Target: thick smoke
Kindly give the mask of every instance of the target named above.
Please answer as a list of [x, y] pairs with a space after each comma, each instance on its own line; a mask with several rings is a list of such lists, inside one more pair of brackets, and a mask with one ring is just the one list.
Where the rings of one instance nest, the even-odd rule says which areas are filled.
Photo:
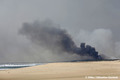
[[[34, 43], [44, 48], [44, 50], [48, 50], [52, 52], [53, 54], [57, 54], [62, 55], [66, 53], [70, 55], [76, 55], [80, 57], [86, 57], [82, 59], [91, 59], [98, 60], [102, 59], [102, 58], [95, 49], [95, 48], [92, 47], [88, 45], [85, 46], [85, 43], [81, 43], [81, 46], [79, 47], [77, 47], [71, 37], [67, 32], [66, 30], [60, 28], [60, 26], [52, 23], [52, 21], [48, 20], [47, 20], [42, 22], [34, 21], [36, 22], [29, 24], [31, 23], [24, 23], [22, 28], [20, 29], [20, 33], [24, 35]], [[81, 58], [78, 59], [81, 60]]]
[[63, 49], [59, 51], [71, 52], [71, 48], [72, 50], [75, 46], [75, 43], [73, 42], [71, 38], [66, 32], [66, 30], [63, 30], [59, 28], [55, 28], [54, 24], [53, 26], [51, 22], [48, 21], [46, 22], [41, 23], [37, 22], [32, 23], [34, 24], [24, 23], [22, 29], [21, 28], [20, 33], [25, 34], [28, 38], [32, 40], [32, 42], [39, 44], [40, 46], [47, 47], [45, 48], [52, 50], [50, 49], [54, 49], [54, 48], [58, 50], [59, 49]]
[[75, 36], [75, 41], [76, 43], [80, 43], [80, 42], [84, 41], [88, 44], [92, 45], [93, 46], [97, 49], [100, 54], [102, 54], [106, 55], [107, 60], [109, 58], [110, 59], [114, 59], [119, 58], [120, 54], [119, 56], [120, 51], [119, 50], [120, 46], [119, 42], [114, 41], [113, 34], [111, 30], [109, 29], [99, 28], [101, 29], [94, 29], [93, 31], [83, 30], [81, 29], [77, 36], [76, 38]]

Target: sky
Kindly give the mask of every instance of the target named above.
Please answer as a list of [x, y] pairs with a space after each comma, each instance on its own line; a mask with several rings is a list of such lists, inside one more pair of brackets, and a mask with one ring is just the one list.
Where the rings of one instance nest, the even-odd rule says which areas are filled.
[[[19, 30], [22, 26], [24, 22], [31, 23], [37, 20], [40, 21], [48, 20], [52, 20], [53, 23], [58, 24], [61, 28], [66, 29], [73, 39], [78, 46], [82, 42], [84, 42], [95, 47], [97, 47], [96, 48], [100, 54], [111, 55], [108, 57], [115, 58], [120, 58], [120, 49], [119, 51], [120, 45], [120, 36], [119, 38], [120, 30], [120, 4], [119, 6], [120, 1], [118, 0], [0, 0], [0, 62], [16, 62], [14, 61], [23, 62], [23, 61], [30, 62], [47, 61], [55, 61], [52, 59], [53, 54], [46, 57], [51, 57], [51, 58], [43, 59], [45, 55], [41, 54], [42, 56], [40, 60], [39, 57], [39, 50], [28, 40], [23, 36], [18, 33]], [[60, 60], [62, 59], [61, 57]]]

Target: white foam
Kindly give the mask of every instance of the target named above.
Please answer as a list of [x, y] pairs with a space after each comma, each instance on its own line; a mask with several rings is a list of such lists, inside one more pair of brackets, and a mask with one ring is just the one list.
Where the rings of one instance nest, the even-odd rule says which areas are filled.
[[21, 66], [19, 67], [26, 66], [34, 66], [38, 64], [2, 64], [4, 65], [0, 65], [0, 67], [16, 67]]
[[1, 64], [0, 66], [0, 70], [4, 70], [17, 68], [28, 67], [39, 65], [43, 64], [41, 63], [34, 63], [30, 64]]

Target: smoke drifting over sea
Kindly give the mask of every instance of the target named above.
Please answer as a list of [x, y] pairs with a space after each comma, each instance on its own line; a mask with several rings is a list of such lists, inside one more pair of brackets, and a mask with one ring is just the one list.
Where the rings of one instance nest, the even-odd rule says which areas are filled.
[[79, 33], [76, 34], [76, 36], [73, 36], [69, 30], [70, 29], [65, 30], [63, 26], [62, 28], [60, 25], [55, 24], [50, 20], [46, 20], [44, 21], [35, 21], [32, 23], [27, 23], [29, 22], [23, 23], [23, 24], [16, 32], [16, 34], [14, 31], [14, 35], [7, 38], [8, 39], [1, 40], [0, 51], [1, 56], [0, 61], [3, 62], [50, 62], [63, 61], [82, 60], [100, 60], [107, 57], [102, 56], [104, 55], [103, 54], [108, 57], [106, 59], [119, 58], [119, 53], [120, 43], [118, 42], [113, 42], [112, 31], [108, 29], [96, 29], [92, 31], [89, 31], [80, 29]]
[[[29, 24], [31, 23], [24, 23], [22, 28], [21, 28], [19, 32], [24, 35], [29, 39], [35, 44], [36, 44], [41, 47], [45, 49], [43, 50], [48, 50], [52, 52], [53, 55], [56, 54], [63, 56], [65, 55], [63, 54], [66, 54], [72, 56], [75, 55], [79, 57], [78, 60], [84, 60], [88, 59], [97, 60], [103, 59], [102, 58], [95, 49], [96, 48], [94, 48], [89, 45], [86, 45], [85, 47], [85, 43], [81, 43], [81, 45], [82, 46], [78, 47], [76, 45], [69, 34], [67, 32], [65, 29], [61, 29], [59, 25], [53, 24], [51, 20], [47, 20], [42, 22], [34, 21], [36, 22]], [[77, 58], [74, 56], [75, 61]], [[41, 54], [40, 52], [39, 54]], [[49, 54], [51, 54], [50, 52]]]
[[51, 24], [53, 23], [49, 21], [46, 21], [41, 23], [37, 22], [32, 23], [34, 24], [24, 23], [22, 29], [21, 28], [20, 33], [25, 35], [26, 36], [34, 43], [39, 44], [39, 45], [48, 49], [53, 50], [51, 49], [55, 50], [62, 49], [59, 51], [70, 52], [71, 52], [71, 49], [75, 47], [75, 44], [71, 38], [67, 33], [66, 30], [63, 30], [59, 28], [56, 28], [55, 25]]
[[[0, 63], [17, 62], [44, 62], [65, 61], [77, 60], [81, 59], [81, 60], [91, 58], [95, 54], [90, 55], [90, 52], [95, 53], [96, 55], [98, 51], [98, 55], [94, 56], [95, 57], [100, 57], [98, 56], [103, 54], [107, 56], [107, 58], [111, 59], [115, 58], [120, 59], [120, 36], [119, 38], [120, 30], [120, 4], [119, 6], [120, 0], [67, 0], [1, 0], [0, 3], [0, 36]], [[81, 43], [87, 43], [81, 49]], [[86, 55], [82, 55], [83, 51], [80, 51], [84, 49]], [[92, 46], [91, 48], [90, 46], [90, 51], [88, 50], [88, 45]], [[44, 21], [46, 19], [50, 19], [50, 20]], [[67, 43], [64, 41], [68, 40]], [[35, 21], [33, 20], [39, 20], [37, 21], [33, 22]], [[50, 21], [51, 19], [54, 23]]]

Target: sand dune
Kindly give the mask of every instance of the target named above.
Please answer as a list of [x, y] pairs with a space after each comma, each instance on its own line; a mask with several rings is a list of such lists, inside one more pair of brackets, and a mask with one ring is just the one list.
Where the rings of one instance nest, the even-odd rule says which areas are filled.
[[[10, 70], [0, 71], [0, 80], [97, 80], [95, 79], [102, 80], [120, 80], [120, 61], [116, 60], [118, 61], [104, 61], [88, 62], [72, 62], [56, 63], [51, 63], [43, 65], [31, 67], [16, 69]], [[103, 77], [101, 78], [103, 79], [98, 79], [97, 76]], [[110, 77], [114, 79], [109, 79]]]

